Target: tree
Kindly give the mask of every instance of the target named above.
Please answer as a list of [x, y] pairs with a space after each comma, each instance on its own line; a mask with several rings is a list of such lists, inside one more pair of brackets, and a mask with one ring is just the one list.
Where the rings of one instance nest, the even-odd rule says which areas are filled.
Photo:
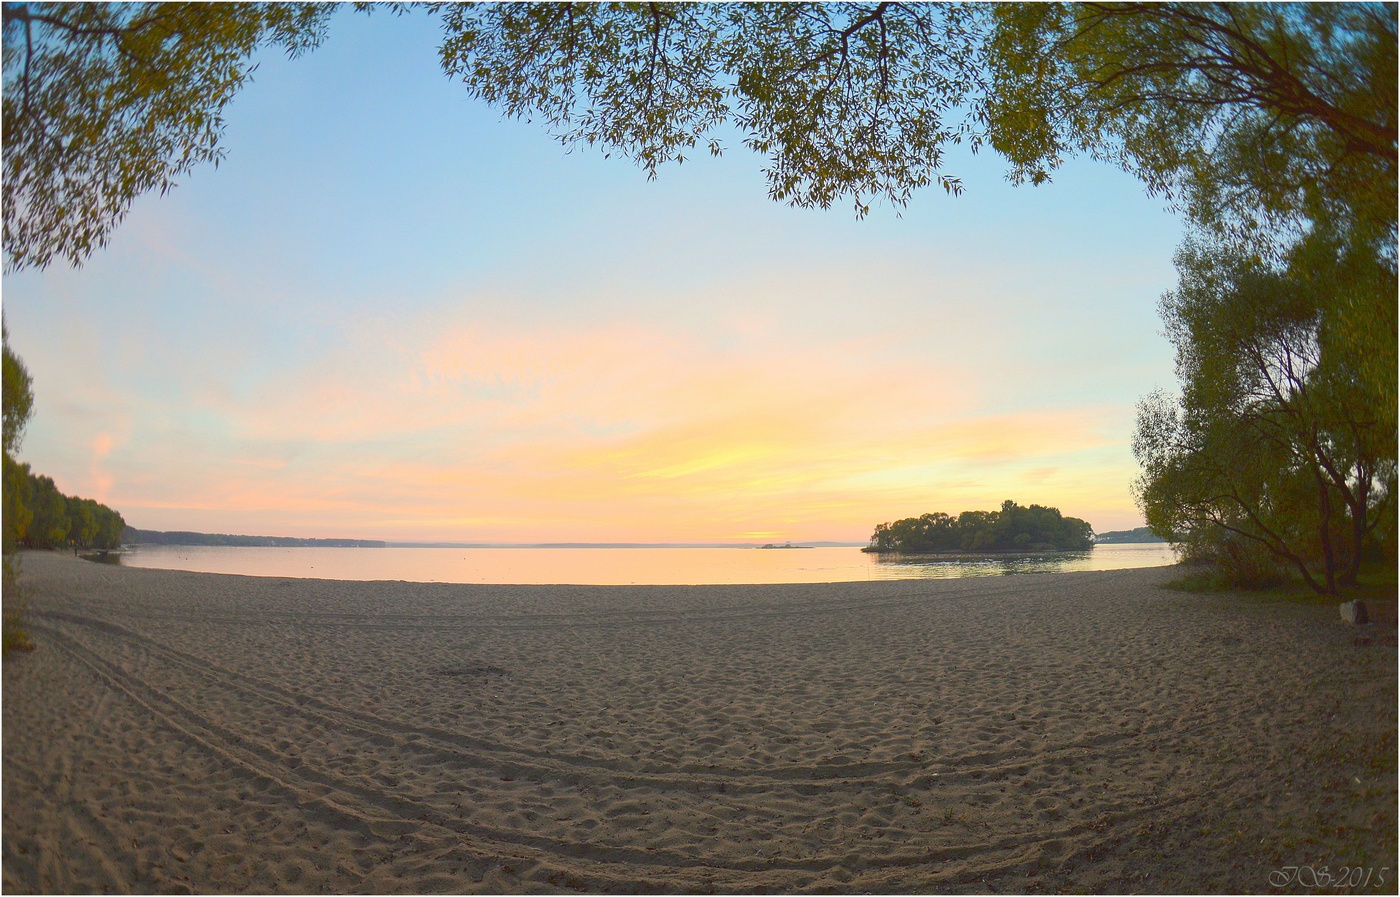
[[32, 379], [23, 363], [9, 346], [7, 328], [0, 328], [3, 338], [3, 449], [6, 455], [17, 450], [23, 438], [24, 431], [33, 411]]
[[1297, 274], [1304, 262], [1272, 268], [1218, 249], [1189, 244], [1178, 253], [1179, 288], [1163, 297], [1162, 313], [1177, 354], [1177, 371], [1184, 392], [1178, 401], [1157, 393], [1140, 404], [1134, 451], [1145, 471], [1137, 486], [1140, 505], [1155, 532], [1173, 541], [1212, 546], [1239, 565], [1240, 555], [1222, 533], [1254, 543], [1294, 568], [1317, 591], [1329, 594], [1356, 581], [1363, 549], [1386, 509], [1395, 466], [1393, 440], [1344, 353], [1329, 348], [1325, 292]]
[[97, 525], [96, 532], [92, 546], [101, 549], [113, 549], [120, 548], [126, 527], [125, 521], [119, 513], [104, 505], [99, 504], [96, 509]]
[[89, 499], [70, 498], [66, 499], [68, 515], [68, 538], [75, 546], [85, 548], [91, 547], [97, 533], [96, 502]]
[[223, 108], [252, 74], [251, 57], [261, 47], [278, 44], [293, 56], [319, 44], [333, 6], [316, 4], [188, 3], [4, 3], [3, 8], [4, 241], [6, 270], [46, 266], [57, 257], [77, 266], [106, 241], [137, 196], [157, 188], [164, 194], [195, 166], [222, 158]]
[[68, 538], [70, 526], [67, 503], [63, 494], [59, 492], [52, 478], [44, 475], [30, 478], [31, 492], [30, 508], [33, 514], [25, 542], [31, 547], [42, 547], [49, 548], [59, 546]]
[[29, 495], [28, 467], [17, 463], [12, 456], [22, 442], [24, 432], [33, 410], [32, 380], [25, 366], [9, 346], [7, 329], [0, 325], [0, 339], [3, 343], [3, 518], [0, 522], [0, 530], [3, 530], [2, 549], [5, 556], [5, 573], [7, 583], [12, 576], [9, 557], [27, 533], [32, 516], [27, 504]]
[[6, 451], [3, 456], [3, 551], [6, 576], [11, 576], [10, 556], [17, 550], [19, 543], [27, 538], [33, 514], [30, 509], [31, 497], [31, 476], [28, 464], [19, 463]]

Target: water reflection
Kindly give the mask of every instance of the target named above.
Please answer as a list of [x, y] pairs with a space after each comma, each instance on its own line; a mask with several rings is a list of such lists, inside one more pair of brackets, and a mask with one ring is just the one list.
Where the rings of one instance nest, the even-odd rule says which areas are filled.
[[112, 558], [127, 566], [264, 576], [362, 580], [402, 580], [424, 582], [549, 584], [567, 583], [600, 585], [816, 583], [895, 579], [915, 579], [1115, 569], [1166, 565], [1176, 562], [1170, 548], [1163, 544], [1098, 546], [1091, 551], [969, 557], [878, 555], [862, 553], [858, 547], [823, 547], [790, 551], [723, 548], [375, 548], [184, 546], [140, 545]]
[[879, 578], [894, 579], [929, 578], [939, 579], [974, 576], [1093, 571], [1167, 565], [1175, 563], [1176, 559], [1171, 547], [1163, 543], [1105, 545], [1082, 551], [1045, 552], [1030, 554], [949, 555], [914, 554], [910, 555], [890, 554], [872, 555], [872, 574]]

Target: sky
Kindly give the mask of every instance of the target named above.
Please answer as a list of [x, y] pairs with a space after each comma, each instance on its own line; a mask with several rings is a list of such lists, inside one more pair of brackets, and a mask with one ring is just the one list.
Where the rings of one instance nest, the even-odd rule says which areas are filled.
[[228, 110], [224, 162], [199, 169], [169, 195], [140, 197], [111, 241], [84, 265], [4, 275], [2, 301], [11, 344], [34, 377], [35, 411], [18, 456], [68, 493], [99, 499], [137, 528], [310, 537], [487, 542], [628, 542], [865, 541], [878, 523], [930, 512], [997, 508], [1004, 499], [1054, 506], [1105, 531], [1142, 525], [1129, 488], [1138, 472], [1130, 450], [1136, 401], [1175, 380], [1156, 300], [1176, 282], [1171, 260], [1183, 223], [1126, 173], [1078, 159], [1041, 187], [1011, 186], [995, 153], [951, 152], [945, 170], [963, 179], [963, 196], [925, 189], [902, 212], [876, 202], [863, 221], [845, 203], [826, 211], [795, 209], [768, 199], [762, 160], [722, 133], [726, 154], [664, 167], [654, 182], [627, 160], [560, 144], [540, 124], [505, 120], [437, 67], [438, 23], [421, 12], [398, 18], [341, 11], [324, 46], [295, 61], [270, 52]]

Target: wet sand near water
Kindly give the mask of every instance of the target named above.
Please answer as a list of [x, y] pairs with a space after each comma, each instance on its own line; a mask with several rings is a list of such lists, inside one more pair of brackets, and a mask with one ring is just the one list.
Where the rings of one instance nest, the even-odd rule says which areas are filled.
[[1328, 892], [1326, 888], [1269, 885], [1270, 873], [1285, 866], [1389, 868], [1386, 884], [1330, 891], [1395, 893], [1397, 672], [1393, 625], [1365, 641], [1330, 608], [1163, 591], [1170, 568], [931, 581], [704, 587], [495, 586], [279, 579], [122, 568], [39, 551], [20, 559], [34, 650], [3, 662], [3, 885], [6, 892], [524, 893], [547, 892]]

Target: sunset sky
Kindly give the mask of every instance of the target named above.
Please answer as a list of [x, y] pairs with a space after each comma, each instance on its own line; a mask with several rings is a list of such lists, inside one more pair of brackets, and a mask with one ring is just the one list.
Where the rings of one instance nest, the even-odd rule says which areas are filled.
[[1182, 224], [1130, 177], [1100, 164], [1072, 163], [1048, 187], [1011, 187], [995, 154], [953, 156], [947, 166], [968, 188], [959, 199], [924, 190], [901, 216], [880, 204], [858, 222], [847, 203], [826, 212], [795, 210], [768, 200], [759, 159], [725, 134], [726, 155], [665, 168], [654, 183], [627, 161], [560, 145], [538, 124], [505, 121], [440, 72], [435, 19], [338, 13], [325, 46], [294, 62], [271, 53], [229, 110], [223, 165], [203, 168], [167, 197], [147, 196], [86, 266], [4, 276], [3, 303], [11, 344], [32, 373], [37, 408], [19, 456], [68, 493], [98, 498], [136, 527], [275, 535], [488, 542], [866, 540], [877, 523], [927, 512], [994, 508], [1004, 499], [1053, 505], [1102, 531], [1142, 525], [1129, 490], [1137, 471], [1129, 448], [1136, 400], [1174, 378], [1155, 300], [1175, 282], [1171, 259]]

